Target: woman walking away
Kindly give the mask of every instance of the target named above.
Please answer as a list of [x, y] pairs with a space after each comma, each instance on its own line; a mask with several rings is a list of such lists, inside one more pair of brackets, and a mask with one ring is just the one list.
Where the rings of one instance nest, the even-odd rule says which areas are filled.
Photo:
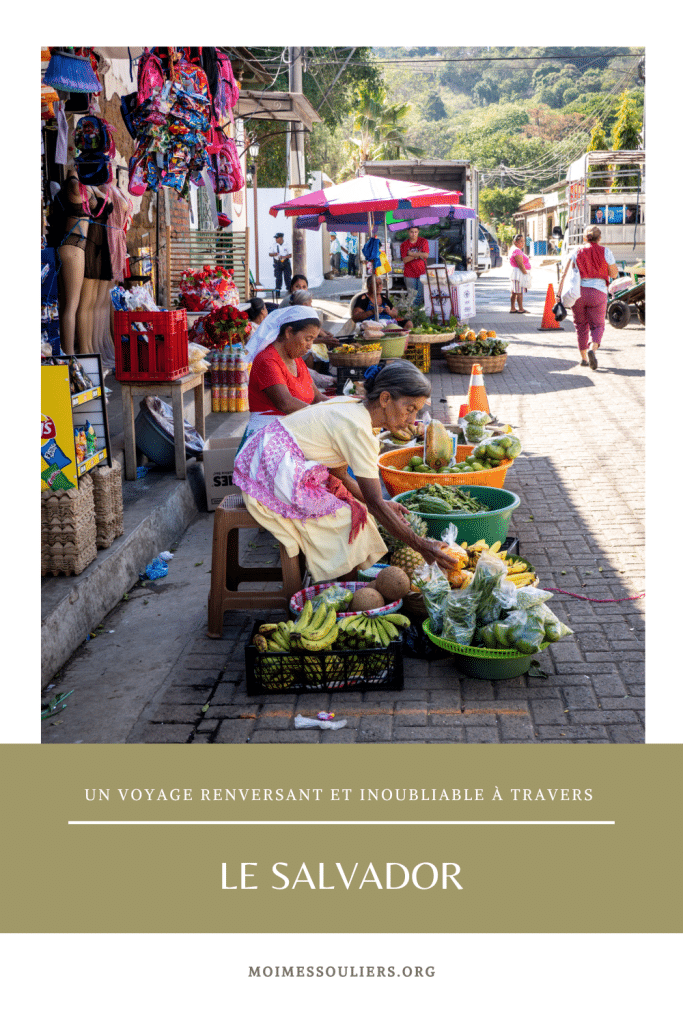
[[[430, 382], [415, 366], [403, 360], [387, 363], [383, 369], [371, 367], [365, 373], [365, 398], [339, 397], [300, 408], [250, 436], [236, 458], [233, 479], [243, 492], [244, 503], [255, 520], [284, 545], [291, 558], [301, 549], [314, 582], [355, 577], [357, 569], [370, 567], [388, 551], [377, 529], [376, 521], [382, 524], [391, 534], [421, 554], [428, 563], [436, 562], [446, 573], [456, 564], [440, 542], [417, 536], [408, 525], [406, 508], [383, 498], [378, 469], [379, 441], [374, 431], [378, 428], [398, 429], [414, 421], [432, 391]], [[348, 474], [349, 465], [356, 479]]]
[[[523, 293], [529, 289], [531, 281], [530, 273], [531, 265], [529, 259], [521, 247], [524, 243], [524, 234], [517, 234], [513, 240], [513, 248], [510, 253], [509, 259], [511, 267], [510, 278], [511, 306], [510, 313], [528, 313], [523, 307]], [[517, 301], [518, 309], [514, 308]]]
[[[585, 229], [583, 236], [585, 243], [566, 264], [559, 286], [559, 293], [561, 297], [565, 277], [570, 266], [575, 263], [579, 271], [581, 279], [581, 294], [571, 309], [576, 330], [579, 350], [581, 358], [580, 365], [589, 366], [595, 371], [598, 365], [596, 354], [604, 332], [609, 280], [618, 277], [618, 271], [614, 257], [610, 249], [598, 244], [601, 237], [601, 231], [596, 225]], [[592, 349], [588, 347], [592, 341]]]

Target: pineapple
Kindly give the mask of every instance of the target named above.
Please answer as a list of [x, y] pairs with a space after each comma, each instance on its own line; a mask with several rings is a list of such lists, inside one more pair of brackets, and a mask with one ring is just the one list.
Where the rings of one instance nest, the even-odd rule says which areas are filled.
[[408, 524], [415, 534], [421, 538], [427, 536], [427, 523], [417, 513], [411, 512], [408, 515], [407, 520]]
[[[425, 537], [427, 534], [427, 523], [416, 513], [410, 512], [407, 517], [406, 521], [415, 534], [420, 537]], [[382, 539], [387, 547], [387, 549], [390, 554], [403, 545], [378, 522], [378, 530]]]
[[425, 563], [423, 557], [415, 550], [405, 545], [398, 545], [392, 554], [390, 560], [391, 564], [400, 568], [412, 579], [413, 573]]

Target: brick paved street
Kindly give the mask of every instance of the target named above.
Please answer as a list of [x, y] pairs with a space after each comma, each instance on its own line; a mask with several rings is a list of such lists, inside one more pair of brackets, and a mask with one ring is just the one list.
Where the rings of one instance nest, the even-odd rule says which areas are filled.
[[[635, 320], [624, 330], [606, 329], [597, 371], [580, 368], [572, 319], [564, 321], [564, 331], [538, 332], [547, 285], [556, 281], [554, 268], [535, 268], [527, 315], [509, 315], [507, 277], [503, 269], [481, 278], [477, 286], [477, 314], [471, 326], [491, 328], [510, 341], [505, 372], [484, 378], [492, 413], [518, 431], [525, 449], [507, 475], [506, 486], [522, 497], [509, 531], [520, 539], [520, 553], [536, 567], [543, 586], [566, 590], [592, 601], [556, 593], [550, 606], [575, 632], [537, 656], [543, 674], [490, 682], [458, 675], [452, 659], [406, 659], [403, 691], [249, 698], [245, 688], [244, 649], [253, 618], [278, 619], [272, 612], [228, 612], [221, 641], [206, 638], [205, 606], [195, 608], [183, 650], [125, 738], [127, 742], [160, 743], [585, 743], [644, 742], [644, 600], [622, 600], [644, 591], [644, 403], [645, 329]], [[456, 417], [470, 378], [448, 373], [443, 359], [432, 362], [432, 414], [447, 421]], [[240, 531], [246, 558], [265, 565], [278, 557], [271, 535]], [[294, 730], [294, 715], [332, 710], [348, 724], [338, 731]], [[204, 512], [192, 526], [205, 538], [205, 567], [210, 564], [212, 515]], [[179, 582], [180, 565], [172, 564], [168, 578]], [[163, 601], [151, 584], [145, 600]]]

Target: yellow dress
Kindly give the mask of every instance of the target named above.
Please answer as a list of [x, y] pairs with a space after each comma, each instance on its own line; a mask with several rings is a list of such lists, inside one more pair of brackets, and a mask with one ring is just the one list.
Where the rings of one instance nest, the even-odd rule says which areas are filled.
[[[366, 568], [380, 560], [387, 550], [371, 514], [365, 525], [350, 544], [351, 510], [346, 503], [334, 513], [304, 520], [285, 517], [273, 511], [256, 498], [244, 492], [245, 505], [254, 519], [284, 545], [291, 558], [300, 550], [304, 552], [308, 568], [314, 582], [336, 579], [357, 567]], [[335, 469], [348, 464], [356, 477], [378, 478], [379, 440], [373, 435], [370, 415], [360, 400], [343, 396], [299, 410], [279, 420], [309, 462]]]

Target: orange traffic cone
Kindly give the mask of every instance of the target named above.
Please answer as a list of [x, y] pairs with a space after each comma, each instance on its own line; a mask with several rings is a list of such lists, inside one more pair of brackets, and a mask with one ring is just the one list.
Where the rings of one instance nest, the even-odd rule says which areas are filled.
[[553, 311], [556, 301], [552, 284], [549, 284], [547, 292], [541, 326], [537, 328], [539, 331], [554, 330], [564, 330], [560, 323], [556, 321]]
[[483, 378], [483, 372], [480, 364], [475, 363], [472, 367], [470, 382], [468, 393], [468, 403], [470, 411], [481, 410], [490, 414], [490, 410]]

